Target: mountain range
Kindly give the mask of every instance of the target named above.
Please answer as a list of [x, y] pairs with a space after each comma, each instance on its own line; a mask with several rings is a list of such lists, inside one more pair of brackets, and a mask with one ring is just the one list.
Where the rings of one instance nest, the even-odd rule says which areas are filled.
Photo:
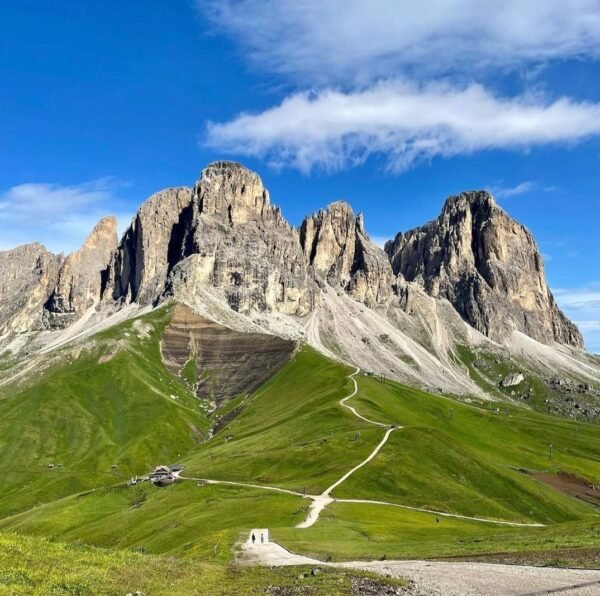
[[236, 162], [217, 161], [206, 167], [193, 187], [167, 188], [144, 202], [119, 241], [116, 218], [106, 217], [97, 224], [81, 248], [68, 256], [53, 254], [36, 242], [0, 253], [0, 349], [28, 359], [169, 301], [185, 304], [197, 315], [238, 332], [276, 335], [286, 341], [306, 342], [328, 356], [433, 392], [492, 397], [502, 391], [505, 372], [526, 377], [532, 382], [507, 396], [525, 401], [536, 394], [533, 380], [544, 385], [544, 406], [569, 414], [585, 413], [591, 419], [599, 415], [600, 360], [585, 352], [581, 332], [559, 309], [546, 282], [542, 258], [532, 234], [497, 205], [493, 197], [485, 191], [471, 191], [447, 198], [438, 218], [418, 228], [398, 234], [381, 249], [369, 239], [362, 215], [355, 215], [349, 204], [339, 201], [305, 218], [298, 228], [291, 226], [273, 203], [259, 176]]

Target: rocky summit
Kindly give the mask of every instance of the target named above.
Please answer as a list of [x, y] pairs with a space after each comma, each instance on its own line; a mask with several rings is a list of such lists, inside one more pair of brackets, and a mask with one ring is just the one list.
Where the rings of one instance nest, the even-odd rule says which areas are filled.
[[[218, 161], [204, 168], [195, 186], [172, 188], [157, 193], [144, 202], [119, 241], [114, 217], [101, 220], [80, 249], [67, 257], [52, 254], [36, 243], [0, 253], [0, 349], [33, 350], [58, 343], [53, 334], [66, 333], [77, 321], [77, 334], [116, 314], [154, 307], [171, 300], [184, 303], [199, 315], [239, 331], [276, 334], [287, 340], [305, 341], [326, 354], [410, 383], [456, 393], [481, 391], [456, 357], [457, 346], [508, 348], [512, 354], [526, 353], [549, 374], [559, 367], [568, 377], [575, 367], [579, 381], [596, 380], [596, 363], [590, 368], [579, 331], [559, 310], [547, 285], [541, 256], [530, 232], [507, 215], [486, 191], [468, 192], [448, 198], [438, 218], [420, 228], [399, 234], [382, 250], [369, 239], [361, 213], [356, 216], [347, 203], [339, 201], [305, 218], [297, 229], [288, 224], [256, 173], [235, 162]], [[575, 350], [567, 356], [559, 350]]]
[[496, 203], [490, 193], [479, 191], [462, 193], [447, 200], [439, 217], [422, 227], [397, 235], [385, 248], [395, 273], [408, 281], [421, 284], [429, 295], [448, 299], [464, 320], [488, 337], [501, 342], [515, 329], [544, 343], [556, 342], [582, 348], [583, 340], [578, 330], [559, 310], [547, 285], [541, 256], [532, 234], [523, 226], [509, 217]]

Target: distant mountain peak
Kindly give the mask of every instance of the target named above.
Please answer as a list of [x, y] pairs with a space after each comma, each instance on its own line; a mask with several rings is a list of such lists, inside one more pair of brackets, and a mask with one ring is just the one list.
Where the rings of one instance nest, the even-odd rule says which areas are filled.
[[397, 235], [394, 241], [385, 245], [395, 273], [403, 276], [407, 281], [420, 283], [431, 296], [448, 299], [466, 322], [489, 337], [502, 343], [514, 330], [522, 332], [544, 343], [556, 342], [582, 348], [583, 341], [579, 331], [559, 310], [547, 285], [541, 256], [532, 234], [497, 205], [491, 195], [485, 191], [472, 191], [453, 196], [446, 201], [439, 217], [426, 225]]

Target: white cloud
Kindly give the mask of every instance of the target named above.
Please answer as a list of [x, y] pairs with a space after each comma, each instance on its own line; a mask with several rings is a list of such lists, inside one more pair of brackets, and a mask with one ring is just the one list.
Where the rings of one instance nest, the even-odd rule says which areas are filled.
[[362, 82], [399, 75], [417, 77], [445, 74], [465, 68], [512, 67], [543, 62], [548, 60], [575, 57], [597, 57], [600, 53], [600, 4], [595, 0], [431, 0], [425, 2], [411, 2], [407, 0], [239, 0], [196, 0], [200, 11], [209, 16], [212, 28], [225, 33], [242, 46], [244, 52], [258, 67], [287, 75], [303, 83]]
[[[26, 183], [15, 186], [0, 194], [0, 250], [8, 249], [20, 244], [37, 241], [42, 243], [55, 252], [71, 252], [79, 247], [100, 218], [109, 214], [115, 214], [115, 207], [119, 202], [117, 195], [118, 190], [127, 184], [112, 178], [104, 178], [76, 185], [64, 185], [48, 183]], [[116, 214], [121, 225], [128, 220], [129, 215], [118, 208]]]
[[534, 181], [528, 180], [511, 187], [491, 187], [490, 190], [495, 197], [499, 199], [512, 197], [528, 193], [535, 189], [537, 185]]
[[290, 165], [304, 171], [317, 167], [334, 170], [362, 163], [371, 154], [384, 154], [388, 156], [390, 170], [400, 171], [418, 162], [438, 156], [448, 157], [488, 149], [526, 149], [533, 146], [555, 143], [575, 143], [600, 132], [600, 104], [577, 102], [565, 97], [551, 102], [537, 96], [509, 98], [495, 96], [478, 83], [459, 88], [446, 83], [419, 85], [393, 80], [378, 83], [369, 88], [352, 92], [327, 89], [317, 92], [294, 93], [277, 106], [256, 114], [244, 113], [226, 123], [207, 123], [206, 144], [225, 152], [265, 158], [274, 166]]
[[587, 286], [579, 288], [566, 289], [564, 288], [555, 290], [554, 294], [558, 304], [563, 309], [565, 313], [579, 328], [584, 336], [587, 349], [593, 352], [600, 353], [600, 283], [592, 283]]

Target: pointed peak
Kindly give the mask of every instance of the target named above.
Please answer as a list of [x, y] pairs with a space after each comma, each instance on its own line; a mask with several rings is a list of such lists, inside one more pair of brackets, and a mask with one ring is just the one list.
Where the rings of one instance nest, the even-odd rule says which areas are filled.
[[229, 180], [234, 179], [242, 180], [251, 178], [256, 180], [262, 187], [262, 181], [259, 175], [239, 162], [232, 161], [220, 160], [209, 164], [201, 171], [199, 183], [210, 181], [217, 181], [221, 179]]
[[118, 240], [117, 235], [117, 218], [114, 216], [106, 216], [98, 221], [86, 239], [82, 246], [81, 250], [104, 249], [108, 248], [112, 250], [112, 249], [116, 248]]
[[194, 191], [199, 208], [201, 214], [219, 216], [229, 221], [230, 225], [243, 224], [252, 221], [263, 221], [268, 220], [278, 225], [288, 226], [280, 212], [279, 208], [271, 205], [269, 194], [258, 174], [239, 163], [228, 161], [217, 161], [210, 164], [203, 170]]
[[487, 190], [473, 190], [469, 191], [465, 191], [459, 194], [448, 197], [444, 205], [444, 210], [460, 205], [479, 206], [496, 206], [496, 202], [493, 196]]
[[338, 200], [331, 203], [327, 206], [326, 211], [335, 212], [345, 213], [353, 216], [354, 214], [353, 210], [351, 206], [347, 201], [343, 200]]

